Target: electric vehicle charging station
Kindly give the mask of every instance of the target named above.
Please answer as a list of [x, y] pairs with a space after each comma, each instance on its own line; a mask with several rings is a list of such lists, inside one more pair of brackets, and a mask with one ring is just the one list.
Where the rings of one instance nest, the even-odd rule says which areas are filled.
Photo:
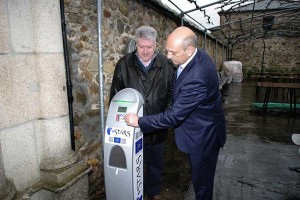
[[133, 113], [143, 116], [143, 107], [144, 101], [142, 95], [136, 90], [129, 87], [118, 92], [111, 101], [106, 122], [104, 144], [104, 172], [105, 178], [106, 200], [142, 200], [143, 199], [143, 135], [139, 127], [135, 127], [127, 126], [124, 116], [128, 113]]

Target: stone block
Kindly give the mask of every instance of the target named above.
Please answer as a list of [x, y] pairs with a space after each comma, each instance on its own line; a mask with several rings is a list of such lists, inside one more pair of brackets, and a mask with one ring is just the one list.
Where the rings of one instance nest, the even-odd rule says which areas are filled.
[[62, 38], [62, 34], [57, 33], [62, 33], [61, 26], [56, 25], [61, 23], [61, 19], [59, 13], [56, 11], [61, 9], [58, 7], [60, 6], [59, 1], [37, 1], [33, 5], [31, 1], [7, 1], [9, 15], [10, 19], [11, 30], [11, 38], [12, 46], [15, 52], [48, 52], [46, 53], [55, 52], [63, 52]]
[[4, 1], [0, 0], [0, 11], [1, 15], [0, 24], [0, 36], [1, 34], [0, 41], [0, 54], [8, 53], [11, 51], [9, 34], [8, 17], [7, 13], [6, 4]]
[[84, 158], [69, 166], [61, 169], [53, 170], [46, 170], [42, 169], [41, 172], [41, 179], [43, 183], [47, 185], [47, 187], [52, 188], [52, 190], [58, 190], [60, 189], [55, 189], [63, 186], [69, 182], [81, 173], [86, 169], [87, 169], [87, 160], [88, 159]]

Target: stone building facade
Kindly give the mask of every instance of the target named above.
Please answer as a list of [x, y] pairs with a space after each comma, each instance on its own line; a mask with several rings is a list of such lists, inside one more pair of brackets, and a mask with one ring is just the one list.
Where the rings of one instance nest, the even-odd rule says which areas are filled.
[[[90, 188], [91, 196], [97, 197], [103, 193], [103, 188], [104, 184], [103, 177], [102, 157], [101, 152], [102, 148], [100, 126], [99, 103], [99, 91], [97, 29], [97, 9], [96, 0], [65, 0], [65, 12], [67, 28], [68, 47], [74, 98], [73, 106], [74, 110], [73, 114], [74, 118], [76, 149], [79, 153], [89, 158], [88, 163], [93, 166], [93, 171], [90, 175]], [[168, 34], [172, 32], [175, 28], [181, 25], [179, 18], [170, 18], [158, 4], [153, 7], [152, 1], [142, 0], [105, 0], [101, 2], [103, 7], [102, 16], [102, 45], [103, 49], [104, 87], [105, 110], [107, 111], [110, 86], [115, 66], [118, 60], [125, 54], [126, 47], [129, 40], [134, 37], [136, 28], [142, 25], [149, 25], [155, 28], [158, 33], [157, 48], [158, 52], [164, 53], [164, 45]], [[217, 67], [221, 66], [225, 54], [223, 44], [217, 43], [209, 34], [206, 39], [206, 49], [213, 60], [217, 62]], [[199, 48], [204, 48], [204, 33], [194, 28], [198, 35]]]

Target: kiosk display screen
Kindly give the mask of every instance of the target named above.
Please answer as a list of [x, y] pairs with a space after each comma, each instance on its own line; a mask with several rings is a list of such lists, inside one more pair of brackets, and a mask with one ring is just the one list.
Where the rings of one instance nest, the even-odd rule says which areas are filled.
[[126, 113], [127, 109], [127, 107], [118, 107], [118, 108], [117, 112], [124, 113]]

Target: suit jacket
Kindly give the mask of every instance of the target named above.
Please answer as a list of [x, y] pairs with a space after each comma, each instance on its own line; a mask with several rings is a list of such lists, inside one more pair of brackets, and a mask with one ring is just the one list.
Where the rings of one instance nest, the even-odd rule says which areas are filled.
[[209, 155], [224, 146], [226, 139], [226, 132], [224, 110], [223, 112], [221, 94], [219, 88], [219, 82], [215, 66], [210, 58], [205, 52], [198, 50], [194, 58], [189, 62], [175, 82], [173, 89], [173, 104], [172, 108], [162, 113], [155, 115], [151, 115], [139, 118], [139, 125], [145, 135], [149, 131], [170, 127], [175, 127], [175, 133], [176, 143], [180, 151], [195, 155]]

